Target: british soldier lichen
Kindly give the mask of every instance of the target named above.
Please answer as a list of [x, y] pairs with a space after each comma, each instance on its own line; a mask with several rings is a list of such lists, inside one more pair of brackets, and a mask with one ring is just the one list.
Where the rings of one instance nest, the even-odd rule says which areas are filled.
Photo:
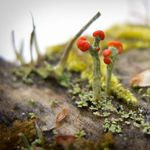
[[92, 58], [93, 62], [93, 80], [92, 84], [93, 90], [93, 95], [95, 99], [96, 100], [100, 100], [102, 96], [101, 89], [101, 78], [100, 80], [101, 76], [100, 65], [100, 60], [98, 52], [99, 52], [100, 48], [99, 49], [99, 44], [101, 40], [104, 40], [105, 36], [104, 32], [100, 30], [98, 30], [93, 33], [94, 40], [92, 45], [89, 43], [85, 37], [80, 37], [77, 41], [77, 47], [83, 52], [87, 52], [88, 50]]
[[111, 79], [112, 73], [114, 66], [116, 60], [118, 56], [118, 54], [121, 54], [122, 52], [123, 47], [121, 42], [115, 41], [111, 41], [113, 42], [108, 42], [107, 47], [108, 45], [108, 49], [105, 49], [103, 52], [103, 58], [104, 56], [103, 60], [104, 62], [107, 66], [106, 82], [106, 95], [110, 95], [111, 83]]

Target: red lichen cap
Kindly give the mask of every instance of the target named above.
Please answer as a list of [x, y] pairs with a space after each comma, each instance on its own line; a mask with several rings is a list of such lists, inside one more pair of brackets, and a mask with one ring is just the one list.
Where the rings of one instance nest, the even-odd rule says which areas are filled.
[[86, 41], [86, 37], [82, 36], [80, 37], [79, 37], [77, 41], [77, 45], [80, 45], [81, 41]]
[[118, 53], [121, 54], [123, 50], [123, 46], [121, 42], [117, 41], [110, 41], [112, 42], [108, 42], [107, 45], [108, 47], [113, 46], [111, 47], [116, 47], [118, 49]]
[[80, 50], [84, 52], [90, 49], [91, 46], [89, 42], [87, 41], [86, 40], [86, 39], [81, 38], [83, 39], [79, 38], [77, 41], [77, 46]]
[[102, 30], [98, 30], [94, 32], [93, 33], [93, 37], [100, 37], [101, 40], [104, 40], [105, 36], [105, 34]]
[[112, 51], [108, 49], [105, 49], [102, 54], [103, 54], [104, 57], [107, 57], [111, 55]]
[[118, 53], [121, 54], [123, 50], [123, 48], [122, 47], [118, 47]]
[[103, 60], [105, 64], [110, 64], [111, 63], [111, 59], [108, 57], [104, 57], [104, 59]]

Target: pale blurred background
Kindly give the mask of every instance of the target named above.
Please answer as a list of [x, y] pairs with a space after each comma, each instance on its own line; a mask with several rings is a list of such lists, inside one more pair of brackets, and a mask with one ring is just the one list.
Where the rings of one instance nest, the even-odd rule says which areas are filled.
[[85, 34], [91, 34], [94, 30], [99, 29], [103, 30], [108, 28], [114, 24], [132, 23], [136, 24], [143, 24], [148, 23], [148, 19], [150, 16], [150, 0], [0, 0], [0, 17], [1, 21], [0, 26], [0, 56], [8, 60], [13, 61], [15, 57], [12, 47], [10, 35], [11, 30], [15, 30], [16, 36], [16, 43], [18, 47], [20, 42], [23, 38], [25, 41], [25, 49], [24, 54], [26, 59], [29, 60], [29, 37], [32, 30], [32, 26], [31, 17], [29, 12], [31, 11], [34, 17], [39, 45], [40, 49], [43, 54], [46, 47], [52, 45], [65, 42], [70, 38], [98, 11], [103, 15], [86, 30]]

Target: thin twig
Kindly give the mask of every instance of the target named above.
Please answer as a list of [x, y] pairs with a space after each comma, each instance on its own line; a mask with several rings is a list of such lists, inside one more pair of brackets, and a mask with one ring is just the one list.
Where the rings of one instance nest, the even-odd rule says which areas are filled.
[[33, 38], [34, 34], [32, 30], [30, 37], [30, 54], [31, 60], [31, 64], [33, 64]]
[[24, 40], [22, 39], [20, 43], [19, 52], [21, 56], [22, 57], [23, 57], [24, 45]]
[[74, 43], [77, 39], [90, 25], [97, 19], [101, 16], [100, 12], [97, 12], [88, 22], [88, 23], [81, 28], [74, 37], [67, 45], [61, 58], [60, 62], [58, 66], [61, 67], [62, 67], [62, 72], [64, 68], [68, 57], [71, 49]]
[[[36, 27], [34, 22], [34, 18], [31, 12], [30, 13], [32, 20], [33, 32], [32, 30], [33, 34], [33, 40], [35, 48], [35, 49], [39, 60], [41, 57], [41, 56], [38, 43], [37, 40]], [[32, 44], [33, 44], [33, 43], [32, 42]]]
[[17, 54], [17, 50], [16, 46], [15, 42], [16, 44], [15, 39], [15, 31], [13, 29], [11, 32], [11, 38], [13, 49], [15, 53], [16, 54]]
[[23, 56], [23, 46], [21, 43], [21, 46], [19, 50], [19, 53], [16, 47], [15, 36], [15, 32], [13, 29], [11, 32], [11, 39], [14, 52], [16, 56], [16, 58], [21, 64], [22, 66], [25, 62]]

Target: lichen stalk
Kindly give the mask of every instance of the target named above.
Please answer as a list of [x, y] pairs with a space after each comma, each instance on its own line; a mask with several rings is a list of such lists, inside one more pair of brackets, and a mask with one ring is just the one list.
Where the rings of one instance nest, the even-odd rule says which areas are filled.
[[92, 84], [94, 97], [96, 100], [100, 100], [101, 98], [101, 88], [100, 73], [100, 60], [97, 52], [94, 51], [93, 55], [92, 53], [93, 63], [93, 83]]
[[[116, 61], [118, 57], [118, 49], [114, 47], [109, 47], [109, 50], [104, 50], [104, 52], [103, 54], [106, 58], [109, 58], [110, 62], [106, 62], [106, 59], [105, 62], [107, 65], [106, 82], [106, 87], [105, 92], [107, 96], [109, 96], [111, 92], [110, 90], [111, 88], [111, 80], [113, 68]], [[109, 56], [105, 56], [107, 54], [105, 52], [108, 51], [106, 52], [110, 51], [112, 53], [109, 53]]]
[[101, 82], [100, 78], [101, 76], [100, 72], [101, 74], [100, 67], [100, 61], [98, 52], [96, 50], [97, 47], [99, 47], [100, 38], [95, 38], [93, 44], [92, 49], [91, 47], [90, 53], [92, 57], [93, 61], [93, 81], [92, 85], [94, 98], [96, 100], [100, 100], [101, 98]]
[[113, 65], [111, 64], [107, 66], [107, 70], [106, 81], [106, 94], [107, 96], [110, 95], [110, 91], [111, 87], [110, 89], [111, 85], [111, 79], [113, 67]]

